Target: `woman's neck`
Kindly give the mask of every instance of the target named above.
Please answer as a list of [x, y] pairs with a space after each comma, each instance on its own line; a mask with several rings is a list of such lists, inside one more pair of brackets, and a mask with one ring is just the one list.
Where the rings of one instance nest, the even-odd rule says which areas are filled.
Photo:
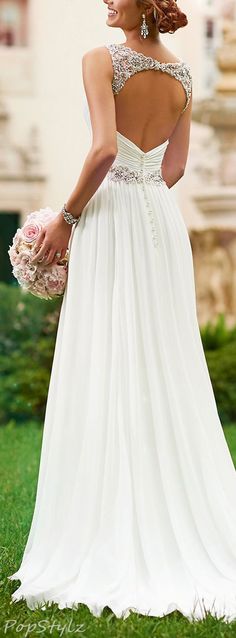
[[149, 46], [150, 45], [161, 44], [159, 31], [156, 28], [154, 24], [154, 28], [152, 28], [149, 32], [148, 36], [144, 39], [136, 30], [132, 32], [130, 31], [122, 31], [124, 32], [124, 36], [126, 39], [126, 44], [127, 46], [131, 46], [131, 48], [135, 48], [137, 46], [145, 45]]

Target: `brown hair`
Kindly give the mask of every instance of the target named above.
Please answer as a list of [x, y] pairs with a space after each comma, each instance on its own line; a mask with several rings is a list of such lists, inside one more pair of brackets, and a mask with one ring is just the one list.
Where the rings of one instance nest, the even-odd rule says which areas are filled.
[[[154, 9], [156, 9], [156, 20], [152, 12], [152, 18], [153, 22], [155, 22], [159, 32], [164, 33], [173, 33], [179, 28], [186, 26], [188, 22], [187, 16], [180, 10], [176, 3], [176, 0], [142, 0], [142, 4], [149, 6], [147, 7], [153, 6]], [[140, 0], [138, 0], [138, 4], [140, 4]]]

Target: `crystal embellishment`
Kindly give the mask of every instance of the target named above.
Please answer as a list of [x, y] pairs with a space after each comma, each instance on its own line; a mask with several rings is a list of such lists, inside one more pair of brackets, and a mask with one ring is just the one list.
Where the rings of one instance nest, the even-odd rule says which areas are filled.
[[149, 220], [150, 228], [151, 226], [152, 242], [155, 248], [158, 244], [158, 236], [155, 219], [146, 189], [146, 184], [152, 183], [159, 186], [166, 183], [161, 174], [161, 168], [154, 171], [144, 171], [143, 168], [136, 170], [131, 170], [128, 166], [121, 164], [112, 165], [107, 174], [108, 179], [115, 182], [136, 183], [141, 184], [143, 192], [146, 209]]
[[146, 182], [147, 183], [153, 183], [159, 185], [165, 183], [161, 173], [161, 168], [151, 172], [145, 172], [141, 169], [142, 170], [132, 170], [127, 166], [120, 164], [114, 164], [109, 170], [107, 174], [109, 180], [116, 181], [124, 181], [127, 183], [133, 182], [140, 183]]
[[182, 113], [186, 110], [190, 101], [192, 90], [192, 77], [189, 65], [187, 65], [184, 61], [176, 62], [161, 62], [149, 56], [145, 56], [143, 53], [134, 51], [134, 50], [121, 44], [109, 44], [105, 45], [111, 55], [113, 67], [113, 74], [112, 89], [114, 94], [118, 94], [125, 84], [128, 79], [136, 73], [140, 71], [153, 69], [154, 70], [160, 70], [169, 74], [182, 83], [184, 89], [186, 94], [186, 103]]

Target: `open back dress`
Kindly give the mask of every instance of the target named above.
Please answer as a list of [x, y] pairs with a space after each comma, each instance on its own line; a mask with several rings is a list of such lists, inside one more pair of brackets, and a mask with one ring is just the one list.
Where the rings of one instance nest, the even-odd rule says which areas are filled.
[[[73, 227], [70, 243], [68, 278], [61, 307], [47, 401], [35, 506], [28, 538], [20, 566], [8, 579], [22, 582], [11, 596], [14, 603], [23, 598], [30, 609], [56, 601], [59, 608], [76, 607], [82, 602], [98, 617], [106, 605], [119, 617], [127, 618], [132, 611], [146, 615], [163, 616], [176, 609], [191, 620], [204, 618], [206, 610], [228, 621], [236, 618], [236, 473], [220, 421], [200, 335], [197, 318], [193, 262], [190, 240], [184, 220], [173, 194], [163, 179], [161, 167], [168, 140], [146, 153], [117, 130], [118, 154], [103, 181], [83, 210], [80, 222]], [[115, 96], [131, 76], [140, 71], [152, 69], [169, 74], [184, 86], [188, 106], [192, 88], [191, 68], [184, 62], [162, 63], [120, 44], [106, 45], [110, 51], [114, 72], [112, 87]], [[88, 108], [86, 104], [86, 118], [89, 125]]]

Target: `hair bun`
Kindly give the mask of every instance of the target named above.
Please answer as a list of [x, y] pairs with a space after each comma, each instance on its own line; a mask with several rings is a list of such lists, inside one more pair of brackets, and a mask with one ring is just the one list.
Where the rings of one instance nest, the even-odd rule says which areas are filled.
[[156, 23], [158, 30], [162, 33], [174, 33], [177, 29], [185, 26], [188, 24], [188, 20], [186, 14], [181, 11], [177, 5], [175, 0], [152, 0], [151, 3], [156, 11], [156, 18], [157, 19], [153, 18]]

